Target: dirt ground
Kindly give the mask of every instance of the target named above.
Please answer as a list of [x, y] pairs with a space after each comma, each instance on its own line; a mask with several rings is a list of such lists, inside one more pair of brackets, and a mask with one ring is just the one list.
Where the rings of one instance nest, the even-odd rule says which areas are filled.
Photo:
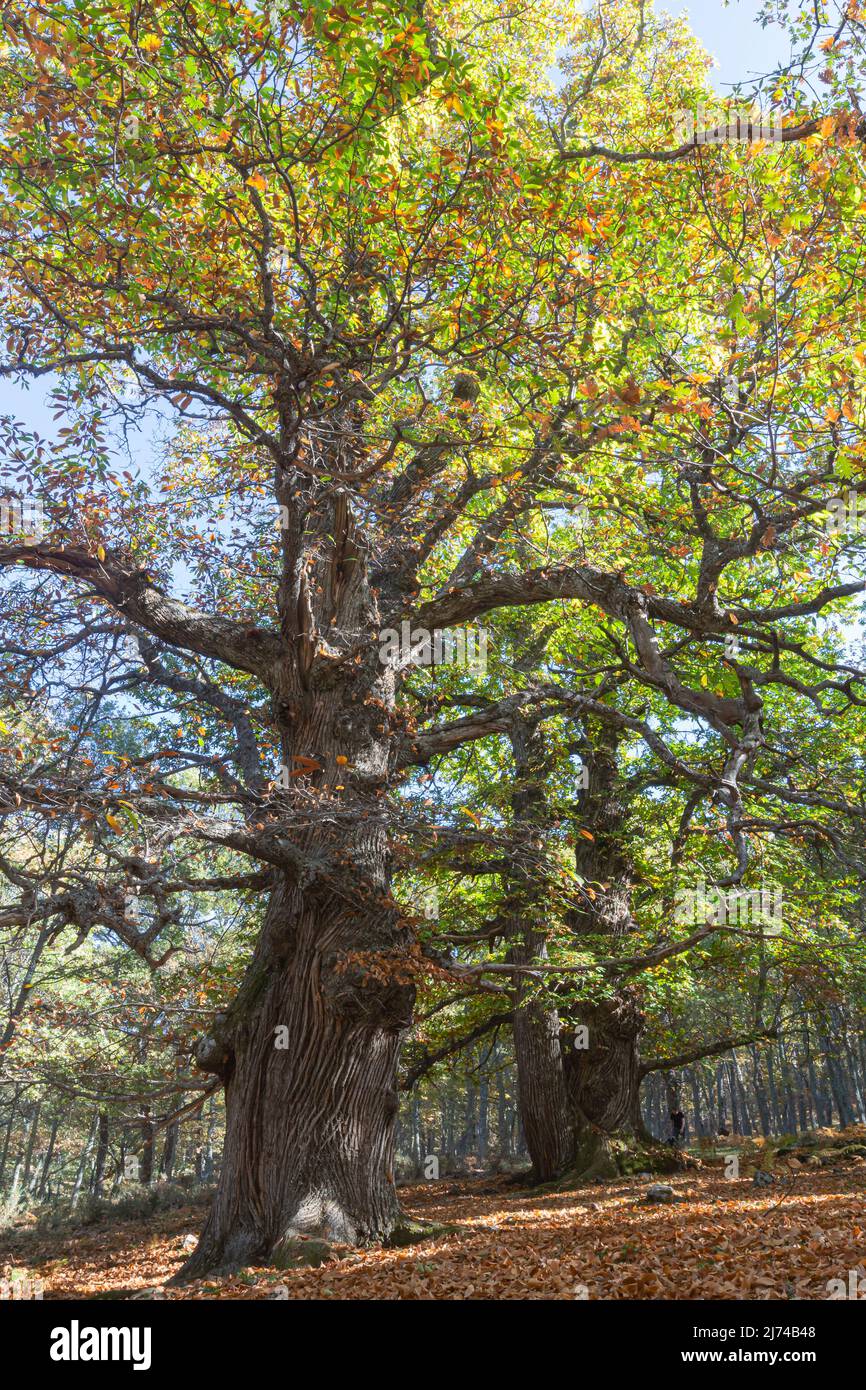
[[204, 1214], [202, 1207], [183, 1208], [141, 1220], [118, 1221], [48, 1235], [22, 1228], [0, 1240], [0, 1274], [11, 1269], [44, 1283], [44, 1298], [289, 1299], [742, 1299], [829, 1298], [828, 1282], [856, 1270], [866, 1276], [866, 1162], [862, 1159], [842, 1169], [800, 1172], [769, 1187], [755, 1187], [749, 1177], [729, 1181], [716, 1169], [669, 1178], [677, 1201], [647, 1202], [648, 1179], [623, 1179], [560, 1194], [531, 1195], [503, 1178], [485, 1177], [422, 1184], [400, 1190], [405, 1209], [416, 1217], [460, 1225], [460, 1230], [396, 1250], [336, 1250], [342, 1256], [318, 1267], [282, 1272], [251, 1269], [238, 1276], [197, 1281], [182, 1288], [164, 1287], [183, 1261]]

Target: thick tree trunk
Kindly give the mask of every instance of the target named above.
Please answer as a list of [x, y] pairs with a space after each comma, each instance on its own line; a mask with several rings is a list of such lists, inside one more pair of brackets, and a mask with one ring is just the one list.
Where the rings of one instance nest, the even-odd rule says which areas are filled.
[[[613, 1176], [617, 1170], [609, 1149], [612, 1136], [620, 1132], [644, 1137], [639, 1098], [641, 1078], [639, 1043], [645, 1022], [635, 990], [615, 984], [609, 997], [594, 1003], [580, 1005], [569, 1012], [570, 1029], [586, 1029], [585, 1034], [574, 1033], [563, 1051], [570, 1108], [576, 1122], [577, 1176]], [[634, 928], [631, 912], [632, 868], [626, 844], [627, 806], [620, 793], [617, 766], [618, 736], [606, 726], [589, 722], [583, 754], [587, 781], [579, 796], [579, 832], [576, 837], [575, 866], [579, 878], [589, 891], [584, 904], [572, 915], [571, 926], [576, 937], [605, 942], [605, 955]], [[573, 1038], [586, 1046], [573, 1046]]]
[[[521, 1125], [532, 1163], [531, 1180], [538, 1183], [551, 1181], [570, 1167], [574, 1156], [574, 1123], [565, 1082], [559, 1016], [554, 1005], [533, 995], [538, 986], [528, 984], [525, 974], [517, 974], [514, 984], [512, 1022]], [[512, 801], [515, 859], [507, 881], [509, 962], [519, 966], [530, 966], [547, 955], [547, 939], [544, 838], [549, 819], [545, 795], [545, 775], [549, 765], [549, 747], [538, 721], [517, 715], [509, 731], [515, 768]]]
[[[394, 1140], [398, 1103], [396, 1064], [401, 1035], [411, 1022], [412, 985], [388, 972], [389, 959], [409, 944], [394, 903], [357, 885], [354, 897], [329, 890], [316, 897], [287, 882], [273, 893], [254, 959], [237, 999], [198, 1052], [199, 1064], [220, 1073], [226, 1084], [226, 1134], [219, 1188], [199, 1245], [181, 1275], [189, 1279], [214, 1268], [281, 1262], [294, 1235], [303, 1234], [360, 1244], [387, 1240], [402, 1222], [393, 1175]], [[372, 864], [384, 888], [386, 855], [381, 832], [373, 818], [364, 836], [368, 875]], [[355, 840], [355, 854], [361, 853], [361, 830]]]
[[513, 1028], [521, 1118], [526, 1143], [532, 1162], [531, 1180], [540, 1183], [551, 1181], [569, 1169], [575, 1159], [575, 1127], [566, 1084], [560, 1034], [560, 1023], [556, 1010], [533, 1003], [514, 1010]]
[[565, 1072], [570, 1108], [576, 1119], [576, 1171], [586, 1177], [615, 1175], [616, 1167], [611, 1155], [610, 1140], [616, 1133], [631, 1134], [645, 1141], [647, 1137], [640, 1115], [639, 1100], [641, 1073], [638, 1044], [644, 1025], [644, 1016], [633, 993], [625, 988], [612, 998], [581, 1010], [581, 1024], [587, 1028], [587, 1048], [564, 1048]]
[[[617, 1132], [634, 1132], [645, 1139], [639, 1100], [641, 1073], [638, 1043], [645, 1022], [634, 991], [617, 987], [606, 1000], [572, 1007], [563, 1023], [556, 1008], [539, 1000], [522, 1001], [525, 985], [517, 978], [513, 1024], [522, 1122], [532, 1162], [532, 1179], [541, 1183], [565, 1176], [612, 1176], [617, 1172], [610, 1141]], [[588, 783], [580, 794], [576, 868], [579, 880], [588, 887], [584, 906], [571, 915], [570, 925], [576, 937], [613, 942], [631, 931], [631, 867], [624, 846], [626, 810], [617, 791], [616, 740], [605, 727], [597, 727], [583, 751]], [[544, 776], [547, 755], [540, 727], [518, 719], [510, 732], [515, 761], [514, 822], [527, 839], [522, 851], [544, 848], [537, 831], [545, 825]], [[517, 870], [509, 883], [513, 914], [511, 962], [530, 964], [546, 954], [544, 878], [535, 869], [522, 880]]]
[[[383, 796], [393, 772], [394, 736], [405, 732], [395, 709], [399, 657], [384, 656], [379, 639], [382, 604], [403, 605], [407, 594], [397, 585], [369, 583], [367, 542], [355, 528], [346, 492], [328, 485], [332, 506], [313, 510], [300, 505], [289, 470], [278, 479], [277, 500], [286, 512], [279, 605], [282, 634], [292, 658], [275, 670], [271, 705], [283, 763], [280, 786], [256, 832], [266, 838], [261, 850], [279, 874], [250, 966], [238, 995], [196, 1052], [200, 1065], [220, 1075], [226, 1087], [226, 1134], [215, 1202], [197, 1248], [179, 1277], [193, 1277], [216, 1267], [285, 1260], [293, 1237], [302, 1233], [361, 1244], [388, 1240], [403, 1225], [394, 1182], [394, 1141], [398, 1109], [397, 1056], [401, 1037], [411, 1024], [417, 951], [411, 929], [390, 894], [389, 810]], [[345, 455], [336, 447], [333, 462], [336, 474], [354, 467], [350, 444]], [[350, 412], [345, 421], [349, 441], [358, 422]]]

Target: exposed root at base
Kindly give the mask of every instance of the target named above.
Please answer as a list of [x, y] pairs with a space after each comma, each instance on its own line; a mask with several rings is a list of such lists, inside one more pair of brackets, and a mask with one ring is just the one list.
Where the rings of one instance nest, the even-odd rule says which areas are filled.
[[384, 1248], [397, 1248], [414, 1244], [436, 1237], [457, 1232], [461, 1229], [460, 1225], [431, 1222], [404, 1217], [395, 1227], [383, 1243]]

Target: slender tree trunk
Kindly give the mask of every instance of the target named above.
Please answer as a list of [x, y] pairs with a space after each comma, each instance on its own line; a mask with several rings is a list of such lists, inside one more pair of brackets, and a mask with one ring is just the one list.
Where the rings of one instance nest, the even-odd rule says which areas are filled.
[[779, 1097], [776, 1082], [774, 1060], [774, 1048], [767, 1048], [766, 1060], [768, 1091], [773, 1120], [773, 1129], [775, 1133], [781, 1132], [783, 1125], [783, 1118], [780, 1111]]
[[707, 1133], [702, 1113], [702, 1107], [700, 1089], [698, 1078], [697, 1069], [693, 1066], [689, 1071], [689, 1080], [692, 1097], [692, 1103], [694, 1119], [694, 1127], [696, 1135], [700, 1137]]
[[203, 1158], [203, 1180], [209, 1182], [213, 1180], [215, 1169], [215, 1161], [214, 1146], [217, 1128], [217, 1097], [212, 1096], [209, 1103], [208, 1112], [208, 1117]]
[[97, 1113], [94, 1118], [86, 1141], [81, 1153], [71, 1195], [71, 1205], [73, 1210], [77, 1207], [84, 1187], [87, 1169], [96, 1139], [99, 1125], [99, 1116]]
[[749, 1049], [749, 1053], [752, 1064], [753, 1084], [759, 1116], [762, 1135], [767, 1138], [772, 1132], [772, 1124], [766, 1089], [761, 1072], [761, 1063], [759, 1050], [752, 1044]]
[[478, 1134], [478, 1158], [482, 1165], [486, 1166], [489, 1158], [489, 1083], [486, 1073], [480, 1078], [479, 1089]]
[[847, 1024], [841, 1017], [841, 1011], [837, 1011], [839, 1016], [839, 1027], [843, 1044], [844, 1054], [848, 1064], [846, 1092], [849, 1095], [853, 1118], [852, 1123], [864, 1120], [864, 1098], [860, 1088], [855, 1058], [849, 1040]]
[[172, 1122], [167, 1129], [160, 1165], [161, 1174], [168, 1182], [172, 1180], [178, 1141], [178, 1122]]
[[512, 1155], [511, 1135], [508, 1114], [508, 1107], [505, 1080], [502, 1067], [497, 1073], [497, 1135], [500, 1161], [510, 1162]]
[[417, 1091], [412, 1095], [410, 1117], [410, 1153], [413, 1175], [417, 1178], [423, 1173], [423, 1159], [424, 1155], [421, 1122], [421, 1104]]
[[731, 1057], [730, 1070], [732, 1091], [737, 1092], [741, 1124], [741, 1133], [750, 1138], [753, 1132], [753, 1126], [745, 1087], [742, 1080], [742, 1075], [737, 1054], [735, 1050]]
[[638, 1138], [642, 1143], [653, 1143], [653, 1136], [644, 1119], [644, 1113], [641, 1099], [642, 1079], [639, 1075], [637, 1081], [632, 1090], [631, 1105], [631, 1113], [627, 1122], [628, 1131]]
[[46, 1153], [43, 1160], [37, 1192], [38, 1200], [44, 1200], [47, 1194], [50, 1169], [53, 1158], [60, 1121], [59, 1115], [55, 1115], [52, 1122]]
[[14, 1169], [9, 1199], [10, 1206], [14, 1209], [18, 1204], [21, 1192], [26, 1189], [32, 1158], [41, 1104], [37, 1103], [31, 1110], [26, 1120], [22, 1146], [17, 1164]]
[[155, 1131], [154, 1122], [148, 1109], [144, 1108], [141, 1124], [142, 1147], [140, 1165], [139, 1180], [143, 1185], [148, 1186], [152, 1183], [154, 1166], [154, 1143]]
[[719, 1120], [718, 1129], [729, 1128], [736, 1133], [733, 1123], [729, 1125], [725, 1101], [724, 1084], [724, 1069], [722, 1063], [717, 1063], [715, 1070], [715, 1089]]
[[707, 1133], [714, 1136], [718, 1133], [719, 1124], [715, 1109], [714, 1096], [712, 1086], [706, 1068], [702, 1067], [700, 1072], [699, 1077], [705, 1112], [707, 1116]]
[[464, 1101], [464, 1122], [458, 1146], [461, 1163], [465, 1166], [470, 1156], [476, 1154], [477, 1144], [477, 1088], [472, 1080], [467, 1083]]
[[37, 1102], [33, 1114], [26, 1147], [21, 1178], [22, 1185], [25, 1190], [29, 1188], [36, 1140], [41, 1109], [41, 1102]]
[[668, 1128], [665, 1117], [664, 1092], [664, 1083], [662, 1078], [658, 1073], [654, 1073], [651, 1078], [653, 1089], [653, 1126], [656, 1137], [660, 1140], [664, 1138]]
[[726, 1065], [727, 1076], [730, 1099], [732, 1127], [734, 1134], [745, 1134], [744, 1122], [740, 1112], [740, 1099], [737, 1087], [733, 1061], [729, 1061]]
[[5, 1130], [3, 1147], [0, 1153], [0, 1190], [5, 1176], [10, 1146], [16, 1118], [17, 1105], [21, 1087], [16, 1087], [14, 1094], [10, 1102], [8, 1119]]
[[92, 1191], [96, 1197], [101, 1197], [103, 1188], [105, 1167], [108, 1152], [109, 1140], [109, 1124], [107, 1112], [100, 1112], [98, 1122], [98, 1136], [92, 1183]]

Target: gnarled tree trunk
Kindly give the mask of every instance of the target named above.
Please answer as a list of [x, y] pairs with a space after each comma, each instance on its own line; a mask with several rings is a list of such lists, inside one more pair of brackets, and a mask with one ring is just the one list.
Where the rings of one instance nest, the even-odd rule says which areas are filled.
[[[565, 1176], [612, 1176], [617, 1170], [609, 1147], [616, 1132], [633, 1132], [645, 1138], [639, 1110], [641, 1071], [638, 1045], [645, 1021], [634, 990], [612, 981], [609, 993], [598, 1000], [569, 1007], [566, 1013], [536, 1000], [520, 1003], [526, 987], [519, 976], [515, 989], [514, 1038], [520, 1093], [521, 1117], [533, 1163], [532, 1178], [541, 1183]], [[591, 727], [582, 750], [588, 775], [579, 803], [579, 833], [576, 839], [576, 870], [587, 891], [583, 907], [571, 915], [570, 926], [576, 937], [612, 944], [631, 931], [631, 868], [624, 847], [626, 808], [617, 790], [615, 738], [605, 726]], [[524, 720], [515, 723], [512, 738], [516, 775], [514, 821], [527, 834], [544, 826], [544, 750], [540, 729]], [[514, 923], [509, 960], [526, 964], [545, 955], [543, 876], [537, 873], [522, 884], [517, 870], [511, 890]]]
[[575, 1156], [575, 1127], [563, 1062], [559, 1020], [556, 1010], [532, 1003], [516, 1009], [513, 1018], [513, 1034], [518, 1076], [520, 1114], [526, 1142], [532, 1161], [531, 1180], [541, 1183], [553, 1180], [572, 1166]]
[[580, 1008], [581, 1023], [587, 1028], [588, 1046], [584, 1049], [564, 1047], [565, 1076], [570, 1108], [575, 1117], [575, 1172], [587, 1177], [611, 1175], [616, 1171], [610, 1150], [610, 1140], [617, 1133], [633, 1134], [642, 1139], [646, 1137], [639, 1110], [641, 1072], [638, 1046], [645, 1020], [634, 993], [625, 989], [596, 1005]]
[[[586, 1029], [586, 1047], [566, 1049], [566, 1071], [570, 1103], [577, 1120], [577, 1172], [587, 1176], [613, 1174], [616, 1169], [610, 1154], [610, 1139], [616, 1132], [630, 1132], [639, 1113], [640, 1068], [639, 1043], [645, 1021], [634, 990], [621, 984], [612, 973], [609, 993], [596, 1002], [581, 1005], [569, 1013], [569, 1021]], [[628, 808], [618, 786], [617, 751], [621, 735], [601, 722], [587, 721], [583, 757], [587, 781], [579, 796], [575, 867], [589, 894], [569, 923], [578, 940], [592, 938], [608, 956], [614, 957], [614, 946], [634, 928], [631, 912], [632, 868], [626, 846]]]
[[[531, 1180], [540, 1183], [553, 1180], [572, 1165], [575, 1144], [574, 1123], [564, 1074], [559, 1015], [555, 1006], [532, 995], [539, 987], [518, 973], [514, 984], [512, 1021], [521, 1123], [532, 1163]], [[512, 803], [515, 856], [507, 883], [508, 961], [523, 967], [546, 957], [546, 905], [543, 834], [548, 824], [544, 780], [549, 761], [544, 735], [538, 721], [517, 714], [509, 730], [515, 767]]]
[[[273, 893], [251, 968], [234, 1005], [199, 1052], [200, 1064], [220, 1069], [226, 1083], [226, 1136], [219, 1187], [199, 1247], [183, 1271], [186, 1278], [216, 1266], [278, 1262], [285, 1243], [300, 1232], [357, 1244], [387, 1239], [400, 1219], [393, 1174], [393, 1142], [398, 1103], [396, 1068], [399, 1039], [411, 1020], [412, 986], [376, 978], [376, 956], [391, 953], [399, 944], [394, 912], [371, 904], [365, 909], [338, 894], [306, 895], [287, 883]], [[368, 849], [383, 862], [384, 849], [374, 831]]]
[[[267, 835], [272, 826], [272, 859], [281, 869], [249, 969], [238, 995], [196, 1052], [199, 1065], [220, 1075], [226, 1086], [226, 1136], [217, 1194], [200, 1242], [180, 1277], [251, 1262], [281, 1262], [294, 1235], [304, 1234], [361, 1244], [386, 1240], [401, 1222], [394, 1181], [393, 1156], [398, 1102], [396, 1053], [412, 1016], [411, 929], [391, 895], [388, 813], [382, 793], [388, 777], [395, 674], [381, 659], [377, 640], [378, 611], [356, 549], [345, 500], [337, 496], [331, 521], [317, 520], [322, 534], [288, 535], [287, 556], [307, 555], [288, 575], [280, 606], [298, 658], [285, 670], [273, 706], [282, 746], [284, 796], [272, 798], [269, 822], [257, 827]], [[325, 637], [335, 627], [357, 635], [358, 661], [342, 663], [339, 681], [330, 674], [339, 654], [325, 647]]]

